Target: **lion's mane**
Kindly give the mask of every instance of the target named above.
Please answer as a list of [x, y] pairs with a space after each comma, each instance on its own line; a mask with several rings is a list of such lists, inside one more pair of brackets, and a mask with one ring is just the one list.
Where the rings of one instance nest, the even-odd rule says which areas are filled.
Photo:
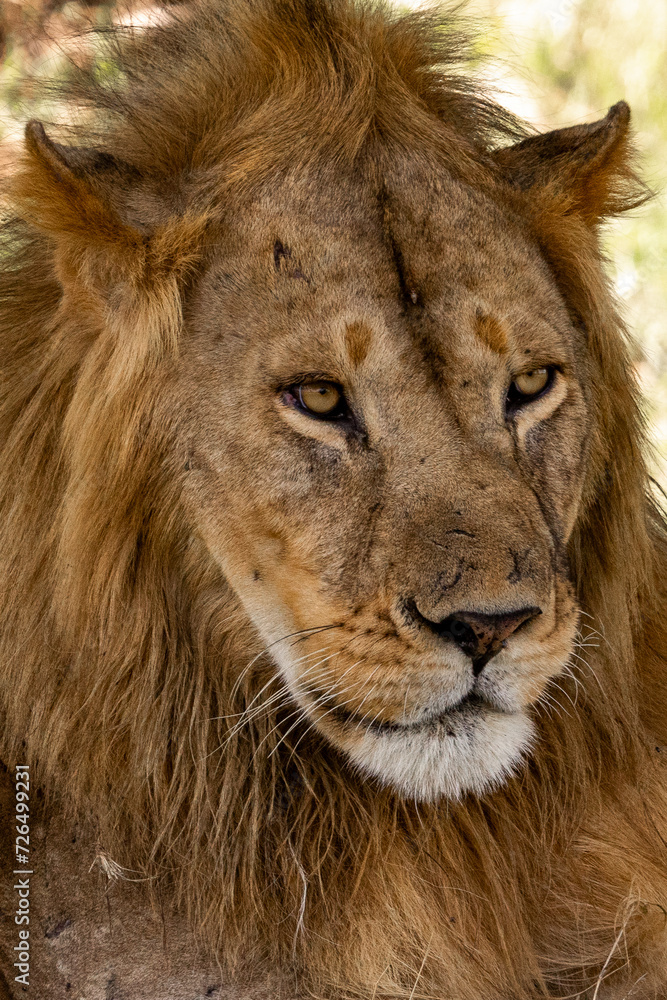
[[[376, 981], [378, 997], [424, 995], [441, 995], [443, 982], [459, 1000], [505, 992], [518, 1000], [555, 985], [578, 989], [595, 980], [609, 952], [617, 915], [633, 885], [628, 936], [647, 904], [667, 893], [658, 826], [665, 830], [665, 801], [643, 793], [661, 737], [667, 739], [665, 541], [664, 523], [649, 495], [643, 432], [625, 337], [602, 270], [596, 229], [554, 189], [526, 196], [500, 180], [497, 149], [528, 134], [458, 70], [470, 58], [456, 17], [397, 13], [340, 0], [187, 3], [146, 32], [118, 29], [106, 37], [107, 80], [94, 68], [75, 72], [60, 94], [80, 123], [59, 130], [62, 141], [121, 157], [156, 190], [169, 190], [178, 179], [197, 176], [196, 197], [147, 234], [109, 225], [96, 200], [75, 206], [65, 184], [56, 193], [30, 149], [14, 180], [0, 247], [0, 582], [3, 759], [28, 759], [53, 802], [94, 821], [100, 842], [117, 861], [173, 887], [177, 900], [229, 966], [296, 962], [314, 992], [355, 994]], [[206, 255], [208, 223], [218, 205], [243, 196], [261, 178], [313, 156], [349, 164], [366, 144], [407, 153], [436, 142], [452, 173], [520, 205], [530, 233], [549, 263], [575, 323], [586, 330], [597, 425], [581, 514], [569, 548], [574, 576], [592, 639], [580, 668], [551, 692], [554, 705], [538, 709], [540, 739], [525, 770], [488, 798], [418, 807], [357, 778], [315, 734], [292, 726], [287, 708], [244, 713], [273, 674], [271, 665], [230, 590], [189, 530], [179, 498], [181, 473], [169, 448], [169, 383], [187, 291]], [[598, 219], [634, 206], [644, 196], [623, 148], [597, 189], [586, 193]], [[601, 859], [584, 824], [591, 812], [603, 816], [622, 786], [624, 803]], [[563, 860], [569, 851], [591, 857], [574, 872]], [[540, 931], [546, 925], [562, 929], [548, 941]]]

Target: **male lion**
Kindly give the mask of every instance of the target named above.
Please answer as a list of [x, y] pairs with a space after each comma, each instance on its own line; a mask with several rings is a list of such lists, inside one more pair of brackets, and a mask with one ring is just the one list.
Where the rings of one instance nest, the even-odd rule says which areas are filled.
[[[11, 875], [3, 879], [2, 966], [9, 996], [24, 996], [17, 955], [30, 955], [28, 996], [155, 1000], [193, 997], [478, 1000], [667, 997], [667, 740], [665, 527], [649, 496], [635, 386], [624, 338], [600, 261], [599, 224], [646, 197], [631, 165], [628, 107], [620, 102], [600, 122], [532, 135], [455, 69], [467, 52], [452, 14], [404, 14], [356, 0], [194, 0], [143, 33], [112, 33], [105, 77], [75, 73], [61, 98], [76, 126], [28, 125], [24, 157], [14, 176], [0, 259], [2, 402], [0, 642], [5, 855], [29, 883], [29, 926]], [[30, 855], [16, 853], [15, 765], [30, 767]]]

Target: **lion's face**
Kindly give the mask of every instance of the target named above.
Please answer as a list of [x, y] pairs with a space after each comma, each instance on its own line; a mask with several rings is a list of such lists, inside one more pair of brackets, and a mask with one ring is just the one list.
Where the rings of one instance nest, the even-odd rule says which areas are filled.
[[389, 176], [380, 194], [362, 182], [325, 177], [286, 183], [222, 225], [211, 264], [189, 301], [180, 370], [185, 496], [191, 519], [260, 634], [293, 698], [319, 731], [361, 771], [418, 800], [483, 791], [513, 769], [532, 740], [531, 710], [572, 653], [577, 617], [564, 549], [577, 515], [587, 451], [587, 382], [585, 349], [540, 254], [523, 236], [520, 224], [493, 203], [449, 177]]

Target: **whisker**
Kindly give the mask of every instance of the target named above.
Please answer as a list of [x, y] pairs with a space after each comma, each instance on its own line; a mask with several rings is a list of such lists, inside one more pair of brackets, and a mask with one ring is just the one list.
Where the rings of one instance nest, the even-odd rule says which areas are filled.
[[[317, 725], [324, 718], [340, 707], [344, 707], [353, 701], [352, 697], [342, 702], [338, 702], [331, 708], [317, 719], [312, 721], [300, 737], [291, 752], [289, 760], [293, 756], [299, 744]], [[277, 745], [272, 751], [270, 756], [275, 752], [284, 741], [292, 730], [298, 725], [298, 720], [281, 738]], [[350, 686], [350, 689], [355, 686], [359, 684]], [[303, 717], [308, 717], [305, 712]]]
[[[280, 677], [278, 673], [272, 675], [270, 679], [264, 685], [255, 695], [242, 713], [238, 714], [243, 717], [252, 707], [266, 689]], [[316, 651], [306, 654], [294, 661], [294, 665], [302, 662], [314, 656], [318, 656], [321, 652], [325, 652], [331, 647], [323, 647]]]
[[[382, 709], [380, 709], [366, 726], [367, 732], [373, 725], [382, 712]], [[364, 720], [362, 719], [358, 725], [357, 725], [356, 729], [359, 729]]]
[[[312, 710], [319, 707], [338, 694], [343, 694], [360, 686], [367, 680], [364, 678], [357, 681], [338, 692], [331, 690], [321, 696], [309, 707], [309, 710], [303, 709], [304, 717], [311, 717]], [[343, 708], [352, 702], [354, 698], [349, 698], [342, 701], [336, 700], [336, 703], [330, 709], [313, 721], [312, 725], [308, 728], [307, 732], [327, 715], [339, 708]], [[269, 755], [269, 758], [277, 751], [281, 744], [299, 723], [300, 719], [296, 721], [280, 739]], [[356, 666], [363, 661], [360, 660], [352, 666]]]
[[[205, 759], [226, 746], [248, 723], [262, 714], [283, 698], [291, 696], [291, 689], [283, 682], [282, 686], [279, 691], [263, 702], [252, 712], [248, 711], [256, 700], [256, 696], [226, 737], [224, 741], [206, 755]], [[302, 675], [303, 678], [331, 657], [327, 657], [317, 663], [310, 666]], [[280, 680], [279, 675], [274, 675], [261, 691], [266, 689], [270, 683]], [[299, 659], [304, 660], [318, 653], [312, 653]]]
[[241, 672], [233, 688], [229, 700], [233, 700], [244, 678], [257, 660], [270, 651], [274, 646], [295, 636], [307, 638], [314, 634], [341, 627], [340, 623], [316, 627], [300, 630], [286, 635], [274, 641], [267, 646], [251, 660]]
[[[288, 761], [289, 762], [295, 754], [300, 743], [305, 737], [315, 726], [317, 722], [313, 721], [299, 738], [292, 749]], [[366, 694], [359, 705], [357, 711], [361, 708], [364, 702], [377, 690], [378, 686], [376, 682]], [[363, 679], [363, 683], [368, 684], [372, 679], [382, 664], [378, 664], [374, 669], [369, 676]], [[348, 702], [343, 702], [343, 707], [352, 700], [348, 698]]]
[[[256, 754], [267, 739], [279, 728], [296, 715], [300, 714], [305, 716], [305, 711], [301, 706], [297, 706], [296, 710], [288, 715], [286, 719], [279, 720], [265, 736], [264, 736], [253, 753]], [[341, 651], [339, 651], [324, 659], [329, 660], [334, 656], [338, 655]], [[320, 666], [323, 661], [313, 666]], [[353, 668], [349, 668], [347, 672]], [[305, 673], [302, 677], [306, 675]]]
[[[320, 694], [307, 708], [301, 710], [304, 718], [308, 718], [311, 712], [315, 709], [326, 703], [336, 696], [359, 687], [368, 681], [366, 678], [362, 678], [345, 688], [340, 689], [340, 684], [343, 679], [351, 670], [363, 661], [359, 660], [351, 665], [338, 680], [325, 691]], [[271, 752], [268, 757], [273, 755], [287, 736], [298, 724], [300, 720], [297, 720], [281, 738]], [[325, 715], [339, 707], [343, 707], [352, 700], [351, 698], [341, 702], [337, 701], [335, 705]], [[292, 713], [287, 719], [291, 718], [297, 713]], [[283, 724], [288, 720], [286, 719], [279, 724]], [[275, 726], [273, 731], [279, 726]]]

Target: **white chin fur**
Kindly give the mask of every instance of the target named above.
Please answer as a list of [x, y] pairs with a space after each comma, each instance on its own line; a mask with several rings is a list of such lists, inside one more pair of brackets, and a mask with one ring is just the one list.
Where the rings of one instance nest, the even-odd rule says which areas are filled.
[[442, 719], [422, 726], [396, 729], [369, 728], [355, 744], [344, 749], [352, 763], [364, 774], [374, 777], [406, 798], [427, 802], [445, 797], [457, 800], [467, 793], [479, 795], [500, 784], [513, 773], [533, 742], [535, 731], [532, 722], [521, 712], [505, 714], [486, 707], [450, 713]]

